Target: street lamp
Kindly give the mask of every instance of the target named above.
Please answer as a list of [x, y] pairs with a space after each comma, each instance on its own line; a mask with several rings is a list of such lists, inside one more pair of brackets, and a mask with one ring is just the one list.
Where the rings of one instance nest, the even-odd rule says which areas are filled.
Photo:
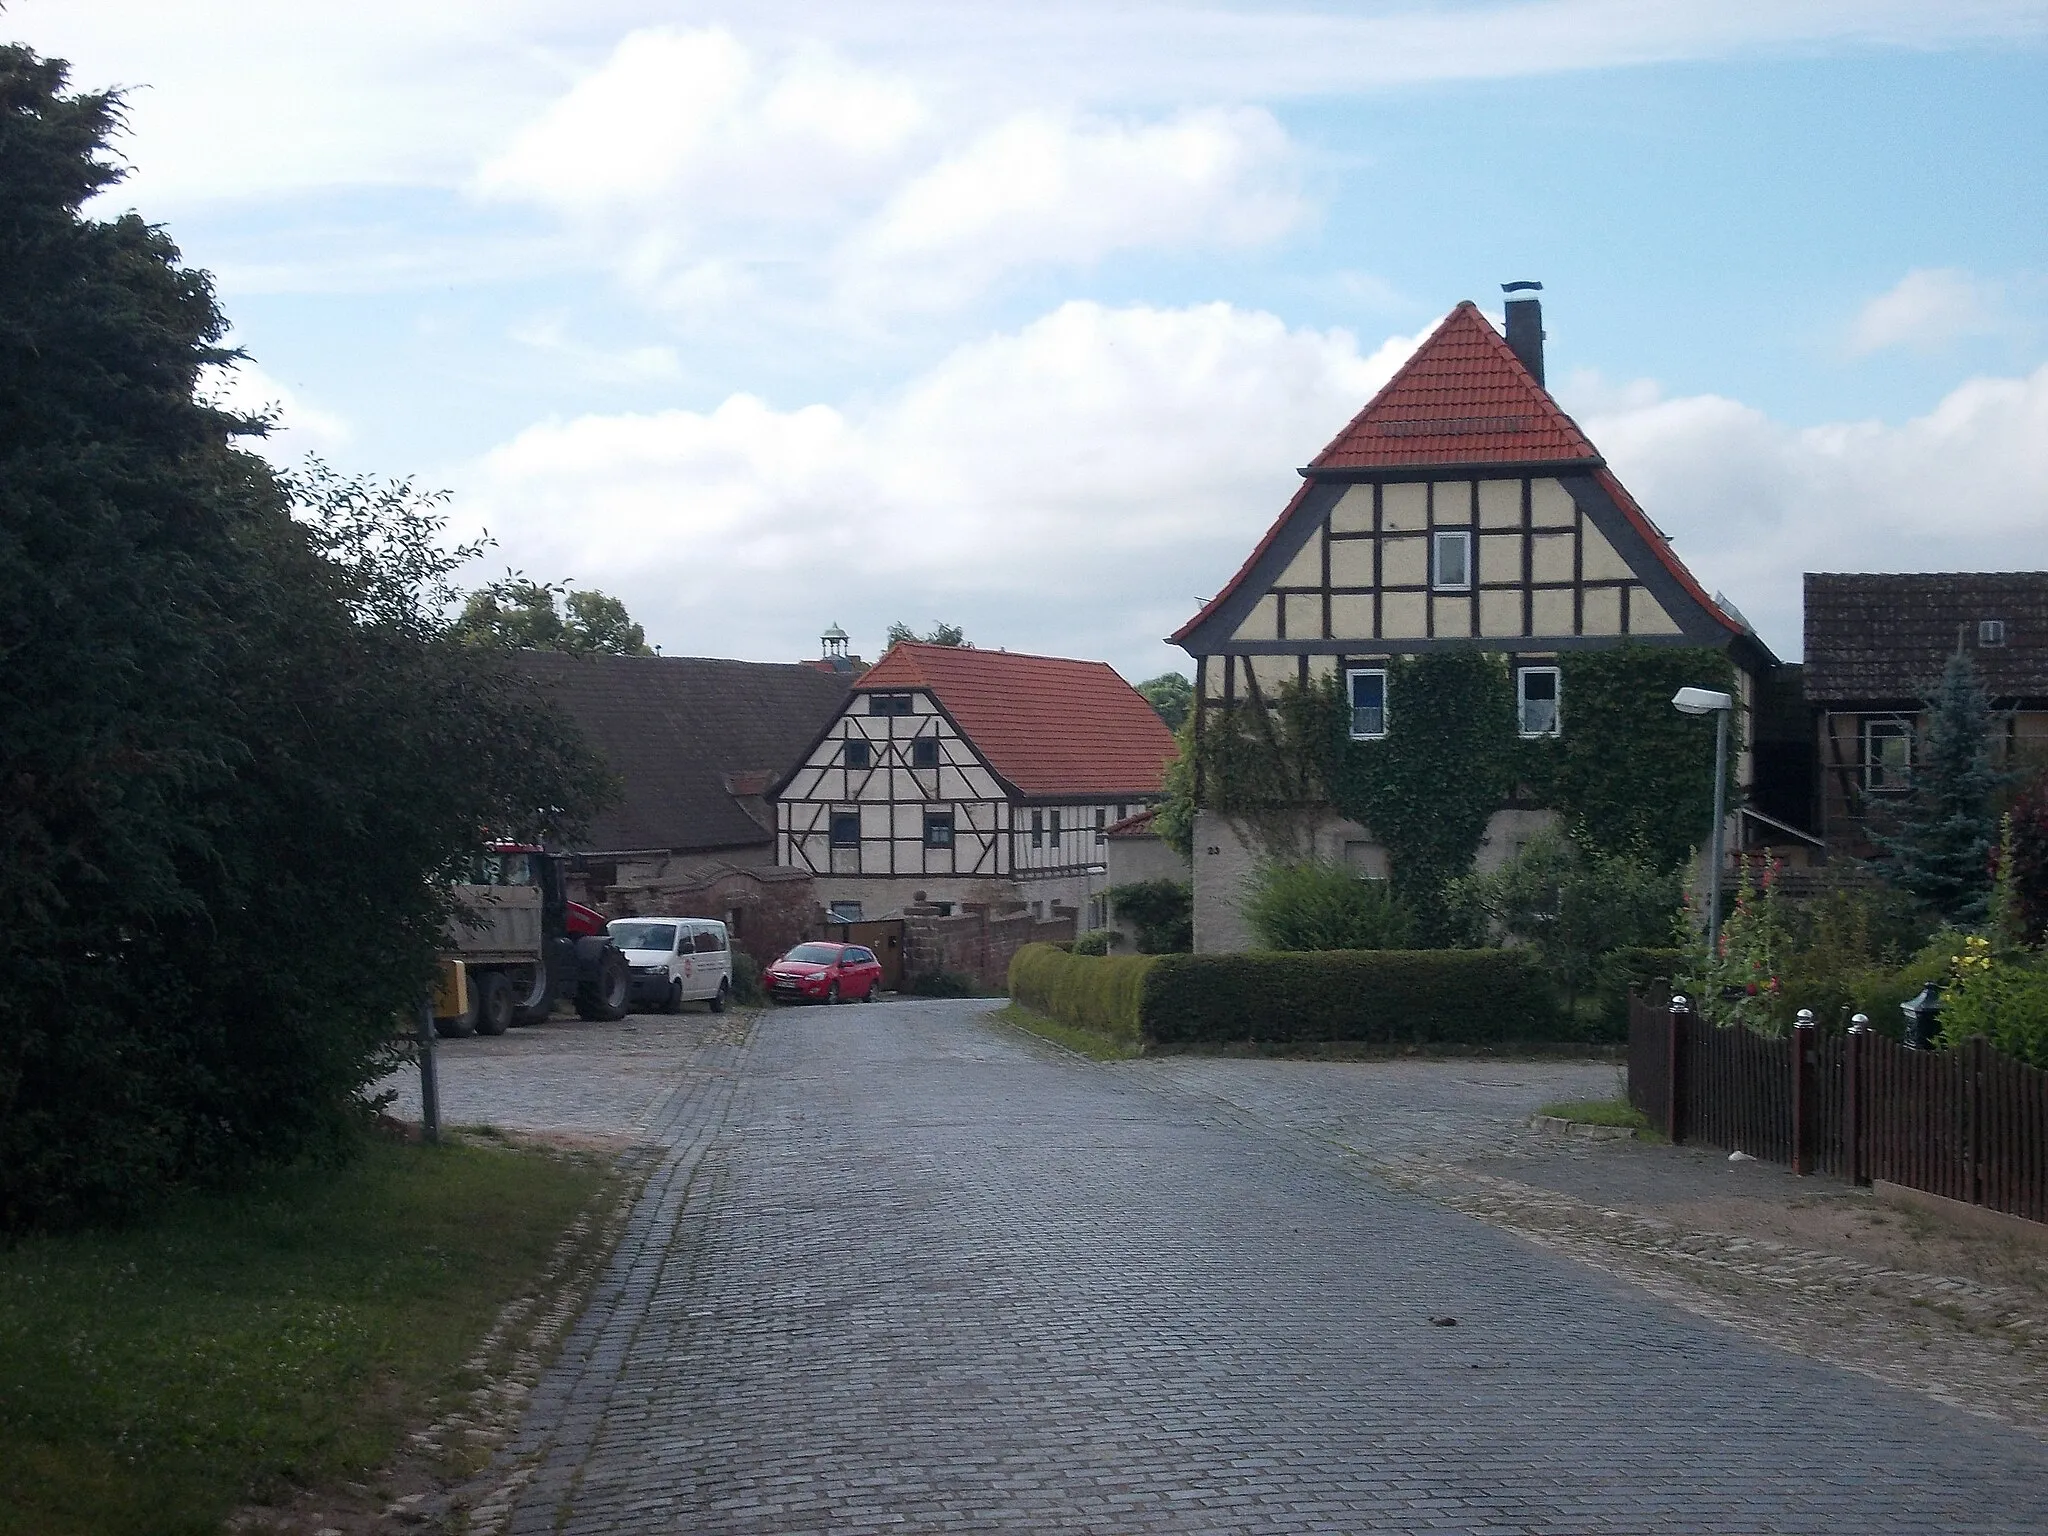
[[1725, 815], [1725, 787], [1728, 722], [1733, 708], [1733, 699], [1729, 693], [1695, 687], [1682, 687], [1670, 701], [1678, 711], [1690, 715], [1714, 715], [1716, 719], [1716, 753], [1714, 775], [1713, 816], [1708, 888], [1708, 939], [1710, 958], [1719, 959], [1720, 893]]

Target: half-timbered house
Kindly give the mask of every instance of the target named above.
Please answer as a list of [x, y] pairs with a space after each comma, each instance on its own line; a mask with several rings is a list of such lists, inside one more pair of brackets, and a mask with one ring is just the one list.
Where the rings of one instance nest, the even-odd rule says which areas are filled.
[[[1712, 647], [1729, 653], [1743, 673], [1743, 705], [1776, 661], [1734, 610], [1706, 593], [1579, 427], [1545, 389], [1540, 304], [1521, 291], [1510, 295], [1505, 338], [1469, 300], [1457, 306], [1391, 380], [1301, 473], [1302, 485], [1235, 576], [1172, 638], [1195, 658], [1197, 729], [1215, 708], [1268, 702], [1285, 683], [1337, 676], [1350, 700], [1354, 738], [1400, 730], [1402, 701], [1388, 694], [1391, 658], [1452, 647], [1505, 654], [1515, 680], [1519, 731], [1529, 737], [1571, 730], [1558, 659], [1565, 651], [1621, 645]], [[1236, 900], [1259, 856], [1233, 823], [1206, 810], [1198, 814], [1195, 867], [1198, 948], [1231, 950], [1250, 942]], [[1387, 873], [1387, 856], [1368, 828], [1333, 817], [1315, 831], [1313, 851], [1375, 877]], [[1538, 807], [1504, 806], [1479, 849], [1481, 867], [1508, 854], [1548, 816]]]
[[1104, 886], [1106, 829], [1157, 798], [1176, 744], [1147, 702], [1104, 663], [907, 642], [896, 645], [855, 684], [847, 704], [769, 794], [776, 808], [778, 862], [812, 873], [820, 899], [841, 919], [876, 918], [919, 903], [947, 910], [960, 903], [1024, 901], [1043, 917], [1060, 907], [1082, 912]]
[[1893, 815], [1911, 788], [1927, 710], [1951, 654], [1968, 652], [1996, 712], [1992, 757], [2001, 768], [2022, 769], [2048, 760], [2048, 572], [1880, 574], [1809, 573], [1804, 577], [1805, 691], [1817, 747], [1816, 828], [1831, 852], [1866, 858], [1878, 851], [1871, 834], [1891, 830]]

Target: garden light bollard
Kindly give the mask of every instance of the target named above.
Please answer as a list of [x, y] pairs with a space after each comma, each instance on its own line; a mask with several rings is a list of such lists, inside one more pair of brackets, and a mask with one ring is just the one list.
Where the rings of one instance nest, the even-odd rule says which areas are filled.
[[1863, 1060], [1872, 1032], [1868, 1016], [1859, 1012], [1853, 1016], [1844, 1047], [1844, 1077], [1843, 1108], [1845, 1173], [1852, 1184], [1867, 1186], [1870, 1181], [1865, 1169], [1863, 1119], [1864, 1115]]
[[1791, 1086], [1792, 1168], [1795, 1175], [1805, 1176], [1813, 1172], [1810, 1146], [1812, 1127], [1813, 1054], [1817, 1045], [1818, 1032], [1814, 1014], [1810, 1009], [1800, 1009], [1797, 1015], [1791, 1043]]
[[1900, 1005], [1906, 1020], [1904, 1046], [1916, 1050], [1930, 1050], [1934, 1048], [1934, 1040], [1939, 1031], [1940, 1003], [1940, 984], [1929, 981], [1918, 996]]

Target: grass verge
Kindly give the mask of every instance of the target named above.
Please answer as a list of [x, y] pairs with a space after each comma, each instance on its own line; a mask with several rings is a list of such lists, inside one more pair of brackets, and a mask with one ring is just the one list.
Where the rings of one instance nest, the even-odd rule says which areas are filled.
[[406, 1428], [479, 1383], [465, 1364], [505, 1303], [539, 1281], [564, 1230], [606, 1185], [607, 1159], [501, 1146], [374, 1144], [348, 1167], [283, 1171], [235, 1194], [187, 1194], [151, 1221], [126, 1231], [33, 1238], [0, 1255], [0, 1534], [34, 1536], [211, 1536], [238, 1505], [283, 1502], [300, 1488], [371, 1476], [392, 1457]]
[[1646, 1115], [1622, 1098], [1596, 1100], [1562, 1101], [1543, 1105], [1536, 1111], [1538, 1115], [1562, 1119], [1582, 1124], [1630, 1128], [1640, 1131], [1651, 1129], [1651, 1123]]
[[1142, 1048], [1063, 1023], [1011, 1001], [988, 1016], [1096, 1060], [1122, 1060], [1135, 1058], [1142, 1053]]

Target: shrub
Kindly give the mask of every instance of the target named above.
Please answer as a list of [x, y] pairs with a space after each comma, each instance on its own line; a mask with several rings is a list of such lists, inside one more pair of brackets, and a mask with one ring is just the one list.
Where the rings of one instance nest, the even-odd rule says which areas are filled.
[[1269, 862], [1260, 868], [1242, 906], [1243, 913], [1266, 950], [1299, 952], [1310, 951], [1401, 949], [1412, 943], [1413, 921], [1386, 881], [1362, 879], [1347, 867], [1330, 861], [1311, 860], [1298, 863]]
[[1067, 954], [1047, 944], [1025, 945], [1013, 960], [1009, 972], [1009, 992], [1015, 1001], [1071, 1026], [1126, 1043], [1136, 1043], [1141, 1037], [1139, 997], [1146, 976], [1162, 957], [1140, 955], [1119, 957]]
[[1257, 1043], [1480, 1044], [1619, 1037], [1610, 1027], [1580, 1025], [1561, 1012], [1543, 974], [1517, 951], [1488, 951], [1332, 951], [1294, 954], [1262, 953], [1162, 957], [1144, 976], [1138, 1013], [1146, 1044], [1177, 1045], [1240, 1041]]
[[920, 973], [906, 978], [903, 990], [909, 995], [933, 998], [971, 997], [981, 995], [982, 990], [975, 978], [958, 972], [940, 970]]
[[1108, 954], [1113, 946], [1120, 941], [1121, 935], [1113, 930], [1092, 930], [1077, 937], [1072, 943], [1070, 952], [1077, 955], [1092, 956], [1103, 956]]
[[1193, 909], [1192, 886], [1188, 883], [1162, 879], [1124, 884], [1104, 893], [1115, 916], [1133, 924], [1137, 930], [1137, 951], [1141, 954], [1184, 953], [1192, 949]]
[[2036, 956], [2030, 964], [1995, 958], [1989, 940], [1973, 936], [1965, 940], [1964, 950], [1951, 962], [1949, 986], [1943, 1003], [1941, 1044], [1954, 1048], [1976, 1034], [1986, 1037], [1995, 1048], [2035, 1066], [2048, 1067], [2048, 971], [2043, 971]]
[[1616, 949], [1602, 957], [1595, 969], [1593, 993], [1603, 1012], [1625, 1019], [1626, 999], [1632, 991], [1657, 1004], [1667, 1002], [1676, 989], [1675, 979], [1683, 975], [1690, 959], [1687, 951], [1674, 947], [1635, 946]]
[[733, 998], [741, 1004], [761, 1004], [766, 1002], [766, 995], [761, 983], [761, 968], [757, 960], [747, 951], [735, 948], [730, 951], [730, 976]]
[[1617, 950], [1663, 946], [1673, 933], [1681, 901], [1676, 872], [1660, 867], [1641, 849], [1605, 850], [1588, 846], [1588, 840], [1553, 828], [1540, 834], [1496, 871], [1455, 880], [1447, 894], [1451, 910], [1470, 907], [1492, 933], [1529, 946], [1569, 1000], [1600, 986], [1602, 958]]

